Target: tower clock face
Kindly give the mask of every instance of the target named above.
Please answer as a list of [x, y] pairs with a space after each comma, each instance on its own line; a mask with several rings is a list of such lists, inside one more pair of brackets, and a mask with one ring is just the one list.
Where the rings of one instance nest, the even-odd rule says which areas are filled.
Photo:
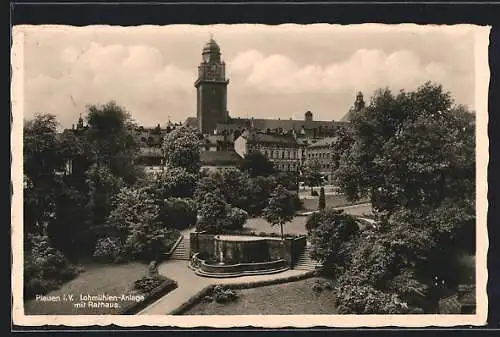
[[203, 57], [204, 61], [207, 62], [208, 62], [210, 57], [209, 56], [208, 52], [207, 54], [204, 54]]

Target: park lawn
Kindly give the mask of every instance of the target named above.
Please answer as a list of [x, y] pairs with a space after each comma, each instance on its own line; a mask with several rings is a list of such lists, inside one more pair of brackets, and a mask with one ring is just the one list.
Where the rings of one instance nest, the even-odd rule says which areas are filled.
[[[259, 217], [248, 219], [244, 227], [245, 231], [260, 233], [260, 232], [280, 234], [280, 226], [273, 226], [263, 218]], [[292, 221], [287, 223], [283, 226], [284, 234], [303, 235], [308, 234], [305, 226], [308, 218], [308, 216], [295, 216]], [[356, 216], [362, 216], [371, 213], [371, 206], [368, 204], [359, 204], [361, 205], [350, 206], [345, 208], [343, 212]]]
[[[132, 287], [134, 281], [143, 277], [147, 269], [147, 265], [139, 262], [129, 262], [131, 263], [117, 264], [87, 263], [83, 265], [85, 270], [74, 279], [64, 284], [57, 290], [50, 292], [46, 295], [63, 297], [64, 296], [73, 295], [74, 302], [69, 301], [45, 302], [37, 301], [33, 299], [25, 301], [24, 306], [26, 315], [88, 315], [119, 314], [118, 309], [110, 308], [75, 308], [73, 304], [79, 301], [80, 295], [89, 295], [94, 296], [102, 294], [119, 296], [126, 295]], [[119, 301], [119, 305], [123, 307], [134, 302], [132, 301]]]
[[[252, 218], [248, 219], [244, 227], [247, 231], [252, 232], [261, 233], [260, 232], [280, 234], [280, 225], [273, 226], [263, 218], [259, 217], [257, 218]], [[307, 220], [307, 216], [295, 216], [292, 221], [287, 223], [283, 225], [284, 234], [290, 234], [299, 235], [308, 233], [305, 226]]]
[[186, 315], [292, 315], [315, 314], [336, 314], [335, 298], [334, 291], [330, 290], [324, 290], [321, 292], [316, 292], [311, 289], [316, 280], [322, 278], [311, 278], [306, 280], [247, 289], [236, 290], [239, 297], [236, 301], [224, 304], [213, 302], [200, 302], [183, 314]]
[[[355, 204], [367, 203], [369, 200], [361, 200], [358, 202], [354, 203], [347, 201], [343, 195], [335, 194], [325, 194], [325, 206], [332, 208], [354, 205]], [[303, 204], [303, 209], [307, 211], [308, 210], [317, 210], [319, 206], [319, 197], [312, 197], [309, 195], [307, 195], [303, 197], [302, 196], [301, 200]]]

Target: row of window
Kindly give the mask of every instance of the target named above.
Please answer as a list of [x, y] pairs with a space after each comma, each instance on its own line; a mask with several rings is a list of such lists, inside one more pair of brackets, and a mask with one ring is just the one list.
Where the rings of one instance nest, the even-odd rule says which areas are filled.
[[308, 153], [308, 158], [322, 158], [329, 159], [330, 157], [330, 153], [328, 152], [314, 152], [312, 153]]
[[261, 151], [267, 158], [274, 159], [298, 159], [299, 157], [296, 151], [282, 150], [261, 150]]

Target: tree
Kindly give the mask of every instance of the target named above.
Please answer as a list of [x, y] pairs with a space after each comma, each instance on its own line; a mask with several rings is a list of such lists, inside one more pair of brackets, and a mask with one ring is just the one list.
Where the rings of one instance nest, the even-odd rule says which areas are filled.
[[331, 209], [327, 209], [315, 214], [311, 215], [306, 224], [311, 240], [311, 258], [322, 262], [324, 271], [332, 276], [337, 274], [337, 271], [342, 271], [349, 266], [355, 239], [359, 234], [359, 227], [354, 217], [341, 211]]
[[209, 193], [205, 195], [202, 203], [199, 207], [199, 220], [197, 226], [197, 231], [206, 231], [210, 233], [219, 233], [224, 228], [225, 220], [227, 217], [228, 205], [225, 201], [222, 196], [213, 193]]
[[106, 234], [107, 228], [105, 225], [107, 219], [112, 209], [113, 199], [123, 186], [123, 180], [113, 175], [109, 167], [93, 164], [86, 173], [88, 189], [88, 202], [85, 208], [87, 212], [86, 225], [86, 231], [79, 240], [82, 247], [91, 248], [95, 246], [96, 239]]
[[276, 173], [273, 164], [268, 159], [265, 155], [258, 151], [251, 151], [246, 155], [240, 163], [240, 170], [248, 173], [251, 177], [255, 177], [260, 176], [267, 177]]
[[35, 115], [34, 119], [25, 121], [23, 129], [23, 167], [25, 180], [24, 195], [24, 225], [25, 233], [32, 233], [37, 232], [42, 235], [54, 212], [57, 192], [61, 184], [61, 180], [57, 173], [63, 171], [65, 162], [57, 132], [58, 123], [54, 115], [46, 114], [39, 114]]
[[[135, 259], [152, 260], [157, 260], [165, 247], [168, 236], [169, 228], [163, 225], [160, 219], [160, 208], [155, 202], [152, 196], [144, 189], [138, 189], [123, 187], [113, 200], [114, 207], [109, 216], [106, 223], [106, 231], [99, 237], [104, 238], [117, 238], [121, 244], [117, 246], [122, 250], [119, 255]], [[112, 255], [116, 252], [108, 252]]]
[[339, 128], [336, 132], [334, 141], [332, 142], [331, 153], [331, 162], [333, 172], [339, 168], [341, 159], [344, 154], [348, 153], [354, 141], [351, 128], [348, 124], [348, 126], [343, 126]]
[[102, 105], [89, 105], [87, 108], [88, 112], [87, 117], [87, 127], [83, 133], [85, 141], [89, 142], [90, 151], [89, 155], [91, 163], [94, 163], [99, 166], [105, 166], [109, 168], [112, 174], [124, 180], [127, 184], [131, 184], [135, 182], [138, 174], [138, 170], [134, 162], [137, 156], [138, 146], [132, 133], [135, 127], [130, 115], [124, 108], [112, 101]]
[[284, 224], [291, 221], [294, 217], [295, 211], [293, 195], [281, 185], [278, 185], [273, 192], [268, 202], [267, 206], [264, 210], [264, 217], [272, 226], [276, 225], [280, 225], [281, 236], [282, 240], [284, 238], [283, 227]]
[[376, 210], [390, 213], [399, 207], [414, 208], [425, 206], [437, 207], [444, 199], [474, 199], [475, 159], [474, 117], [465, 107], [453, 105], [452, 97], [439, 85], [428, 83], [413, 92], [407, 93], [403, 91], [396, 95], [387, 89], [376, 92], [371, 104], [365, 109], [352, 114], [351, 125], [354, 140], [349, 151], [342, 156], [335, 178], [342, 191], [352, 200], [360, 199], [363, 195], [369, 195], [373, 206]]
[[306, 185], [311, 186], [311, 196], [314, 192], [314, 187], [319, 186], [323, 181], [323, 177], [321, 174], [321, 163], [315, 159], [311, 159], [313, 160], [308, 160], [302, 168], [302, 179]]
[[325, 196], [325, 192], [323, 187], [321, 187], [320, 191], [319, 200], [318, 204], [319, 202], [318, 208], [321, 210], [325, 209], [325, 202], [326, 204]]
[[166, 164], [172, 167], [181, 167], [185, 169], [189, 172], [198, 174], [201, 166], [200, 159], [200, 147], [201, 143], [198, 134], [195, 129], [185, 126], [177, 128], [166, 135], [163, 144], [163, 151]]
[[188, 171], [186, 168], [167, 165], [162, 172], [158, 173], [149, 184], [150, 189], [158, 200], [162, 200], [173, 197], [176, 198], [193, 198], [198, 178], [198, 174]]

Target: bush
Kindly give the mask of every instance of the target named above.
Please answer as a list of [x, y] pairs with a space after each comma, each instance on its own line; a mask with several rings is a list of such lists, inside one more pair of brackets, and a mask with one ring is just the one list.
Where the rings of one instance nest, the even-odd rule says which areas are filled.
[[233, 207], [231, 207], [227, 215], [228, 220], [227, 229], [234, 230], [242, 229], [248, 218], [248, 213], [245, 211], [239, 208]]
[[160, 216], [165, 225], [181, 230], [188, 228], [191, 226], [196, 224], [197, 212], [197, 207], [196, 203], [193, 199], [189, 198], [169, 198], [164, 200], [160, 208]]
[[72, 279], [80, 272], [79, 268], [73, 265], [65, 258], [63, 254], [50, 246], [47, 236], [29, 235], [27, 240], [24, 257], [24, 297], [30, 298], [37, 294], [44, 294], [52, 290], [59, 288], [63, 283]]
[[144, 293], [148, 293], [152, 291], [154, 289], [162, 284], [163, 280], [161, 277], [155, 276], [144, 276], [144, 277], [134, 282], [134, 289], [140, 291]]
[[396, 294], [391, 294], [380, 291], [368, 285], [362, 285], [348, 284], [341, 287], [337, 294], [337, 304], [339, 314], [402, 314], [410, 312], [407, 304], [401, 301]]
[[105, 237], [107, 238], [98, 239], [93, 255], [95, 257], [101, 260], [112, 262], [117, 262], [121, 261], [123, 253], [123, 245], [120, 239], [116, 237]]
[[214, 300], [219, 303], [227, 303], [233, 301], [235, 301], [238, 297], [237, 293], [233, 290], [232, 289], [228, 289], [221, 285], [216, 285], [213, 289], [212, 295]]
[[316, 190], [312, 190], [311, 192], [311, 196], [318, 196], [319, 195], [317, 191]]

